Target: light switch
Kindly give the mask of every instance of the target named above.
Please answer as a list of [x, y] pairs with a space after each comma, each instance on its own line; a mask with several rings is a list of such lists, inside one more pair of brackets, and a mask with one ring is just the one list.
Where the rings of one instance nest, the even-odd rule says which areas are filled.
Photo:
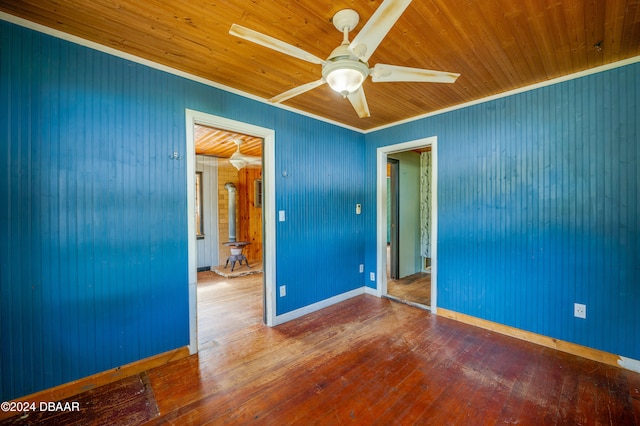
[[285, 220], [285, 212], [284, 210], [280, 210], [279, 213], [279, 220], [280, 222], [284, 222]]

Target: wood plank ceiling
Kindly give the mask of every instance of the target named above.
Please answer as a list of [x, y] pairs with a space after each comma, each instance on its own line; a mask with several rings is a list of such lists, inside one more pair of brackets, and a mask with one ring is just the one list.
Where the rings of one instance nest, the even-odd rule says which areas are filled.
[[249, 156], [262, 157], [262, 138], [230, 132], [223, 129], [219, 129], [203, 125], [197, 124], [194, 128], [195, 150], [197, 154], [217, 157], [218, 158], [229, 158], [237, 150], [237, 146], [233, 139], [240, 139], [242, 142], [240, 150], [242, 154]]
[[[284, 102], [287, 106], [365, 131], [423, 114], [640, 55], [640, 9], [638, 0], [414, 0], [384, 39], [369, 61], [370, 66], [381, 63], [461, 73], [455, 84], [415, 83], [374, 83], [369, 79], [363, 84], [372, 117], [359, 119], [348, 101], [324, 85]], [[237, 23], [294, 45], [325, 59], [341, 41], [342, 36], [332, 25], [331, 18], [339, 9], [352, 8], [360, 14], [360, 23], [350, 35], [352, 39], [381, 4], [381, 0], [298, 0], [223, 0], [117, 0], [1, 0], [0, 11], [49, 27], [266, 99], [300, 85], [320, 79], [321, 67], [229, 35], [230, 24]]]

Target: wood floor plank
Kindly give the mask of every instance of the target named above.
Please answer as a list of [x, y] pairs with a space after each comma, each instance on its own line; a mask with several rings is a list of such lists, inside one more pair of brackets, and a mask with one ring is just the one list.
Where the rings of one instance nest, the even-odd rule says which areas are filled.
[[[628, 394], [628, 398], [621, 398], [619, 404], [612, 404], [605, 400], [610, 417], [610, 424], [638, 424], [637, 415], [640, 411], [635, 412], [633, 405], [633, 398], [632, 394]], [[605, 370], [604, 373], [607, 377], [608, 387], [611, 393], [624, 396], [628, 388], [628, 383], [626, 379], [620, 376], [620, 371], [612, 370]]]
[[64, 400], [63, 404], [77, 404], [80, 410], [39, 410], [0, 421], [1, 425], [67, 425], [71, 426], [96, 425], [142, 425], [158, 415], [159, 411], [145, 373], [132, 376], [113, 383], [92, 389], [79, 395]]
[[[412, 306], [368, 295], [359, 296], [273, 328], [266, 327], [262, 322], [262, 275], [224, 279], [209, 272], [198, 276], [198, 328], [199, 354], [144, 372], [156, 407], [156, 417], [145, 421], [149, 425], [208, 425], [231, 424], [284, 425], [330, 425], [352, 424], [363, 425], [416, 424], [487, 425], [513, 423], [524, 425], [559, 424], [638, 424], [640, 417], [640, 374], [596, 362], [435, 315]], [[69, 424], [90, 424], [86, 416], [68, 419]], [[108, 415], [112, 406], [106, 394], [102, 413]], [[117, 399], [117, 388], [104, 390]]]
[[626, 377], [623, 379], [627, 382], [625, 388], [626, 389], [621, 389], [621, 397], [629, 396], [629, 403], [630, 407], [631, 415], [633, 415], [633, 422], [629, 423], [637, 425], [640, 424], [640, 386], [632, 380], [627, 381]]
[[387, 294], [396, 298], [402, 301], [417, 303], [426, 306], [431, 306], [431, 272], [419, 272], [402, 278], [394, 280], [389, 278], [387, 282]]
[[[499, 349], [493, 351], [494, 348], [488, 347], [491, 343], [487, 340], [478, 350], [475, 355], [477, 356], [461, 366], [460, 373], [466, 379], [457, 381], [452, 387], [448, 388], [446, 397], [450, 407], [436, 410], [437, 414], [432, 420], [453, 424], [477, 424], [480, 419], [486, 419], [485, 408], [489, 406], [492, 396], [501, 388], [507, 388], [502, 380], [496, 380], [491, 371], [491, 367], [486, 361], [486, 356], [482, 355], [486, 351], [495, 354], [499, 353]], [[451, 399], [458, 405], [458, 409], [454, 409], [450, 404]], [[457, 398], [452, 398], [452, 395], [457, 395]], [[468, 383], [473, 383], [472, 387]]]

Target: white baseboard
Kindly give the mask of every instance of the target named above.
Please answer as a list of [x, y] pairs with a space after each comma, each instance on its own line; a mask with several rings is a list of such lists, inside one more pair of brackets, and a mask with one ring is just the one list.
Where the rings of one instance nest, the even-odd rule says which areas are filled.
[[378, 297], [380, 297], [380, 296], [377, 289], [366, 286], [364, 286], [363, 289], [364, 289], [364, 293], [367, 294]]
[[640, 361], [638, 360], [633, 359], [620, 356], [618, 363], [619, 366], [628, 370], [634, 371], [635, 372], [640, 373]]
[[365, 287], [361, 287], [350, 291], [343, 293], [321, 301], [304, 307], [275, 317], [275, 321], [274, 325], [278, 325], [298, 318], [308, 314], [349, 299], [364, 294], [376, 294], [369, 291], [374, 291], [376, 290]]

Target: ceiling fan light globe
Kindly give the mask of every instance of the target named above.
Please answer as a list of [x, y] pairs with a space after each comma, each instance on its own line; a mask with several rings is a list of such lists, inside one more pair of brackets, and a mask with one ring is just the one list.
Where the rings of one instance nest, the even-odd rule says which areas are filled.
[[355, 60], [345, 58], [336, 60], [336, 61], [327, 63], [323, 69], [323, 76], [325, 80], [333, 90], [344, 96], [346, 96], [358, 90], [368, 75], [369, 71], [368, 67], [365, 63]]
[[364, 80], [364, 77], [358, 70], [346, 68], [340, 68], [342, 69], [337, 69], [331, 72], [327, 75], [327, 82], [333, 90], [345, 96], [345, 91], [347, 95], [355, 91], [360, 87]]

